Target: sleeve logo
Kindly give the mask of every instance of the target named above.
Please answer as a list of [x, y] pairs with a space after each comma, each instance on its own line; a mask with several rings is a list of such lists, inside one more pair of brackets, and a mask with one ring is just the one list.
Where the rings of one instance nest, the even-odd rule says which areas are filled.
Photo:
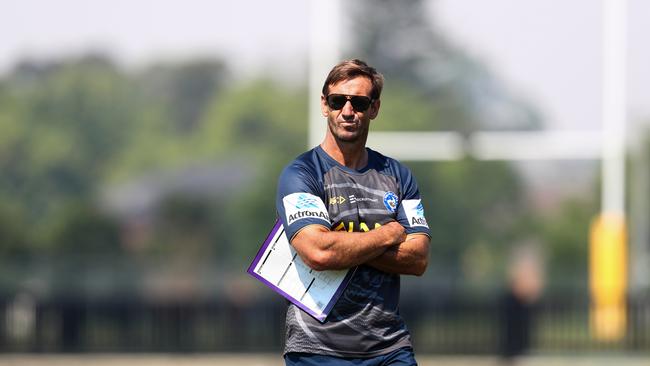
[[318, 198], [312, 195], [306, 194], [299, 194], [297, 199], [296, 206], [295, 204], [296, 209], [317, 209], [319, 208], [318, 203]]
[[404, 200], [402, 203], [405, 212], [411, 227], [420, 226], [429, 228], [424, 214], [424, 209], [420, 199], [416, 199], [414, 200]]
[[320, 198], [314, 195], [307, 193], [293, 193], [283, 197], [283, 202], [288, 226], [295, 222], [302, 219], [311, 218], [320, 219], [325, 221], [329, 224], [329, 218], [327, 210], [324, 204]]
[[391, 192], [393, 191], [389, 191], [385, 193], [383, 198], [383, 202], [386, 208], [389, 212], [393, 213], [396, 211], [398, 204], [399, 199], [398, 198], [395, 193]]

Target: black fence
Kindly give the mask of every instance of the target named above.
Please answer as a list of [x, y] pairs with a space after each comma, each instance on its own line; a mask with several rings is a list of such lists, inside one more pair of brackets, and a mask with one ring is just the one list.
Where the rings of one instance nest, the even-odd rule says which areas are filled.
[[[275, 296], [242, 303], [215, 300], [202, 302], [173, 302], [157, 303], [145, 301], [118, 300], [90, 301], [78, 298], [38, 302], [28, 298], [13, 297], [0, 300], [0, 352], [223, 352], [279, 352], [283, 344], [286, 303]], [[457, 353], [494, 354], [501, 351], [506, 332], [503, 303], [499, 299], [477, 300], [448, 297], [444, 301], [434, 300], [434, 296], [402, 299], [401, 311], [411, 331], [418, 352], [452, 354]], [[583, 351], [609, 349], [650, 352], [650, 296], [640, 296], [629, 300], [627, 335], [619, 342], [605, 343], [594, 340], [589, 333], [589, 302], [583, 297], [558, 296], [541, 300], [530, 312], [530, 346], [533, 351]]]

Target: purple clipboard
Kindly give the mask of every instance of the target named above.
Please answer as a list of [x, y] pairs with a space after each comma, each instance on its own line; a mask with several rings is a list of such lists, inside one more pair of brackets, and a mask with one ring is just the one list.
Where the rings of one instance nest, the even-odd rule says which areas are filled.
[[284, 297], [292, 303], [321, 322], [324, 322], [351, 279], [354, 273], [354, 269], [335, 271], [314, 271], [307, 266], [289, 243], [280, 220], [276, 220], [275, 224], [250, 265], [247, 272], [267, 286]]

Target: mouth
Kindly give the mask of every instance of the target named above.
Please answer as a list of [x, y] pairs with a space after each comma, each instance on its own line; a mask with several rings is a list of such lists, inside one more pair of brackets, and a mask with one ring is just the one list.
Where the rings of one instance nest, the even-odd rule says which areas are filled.
[[358, 123], [355, 121], [341, 121], [343, 122], [339, 122], [339, 125], [344, 128], [347, 129], [357, 128], [358, 127]]

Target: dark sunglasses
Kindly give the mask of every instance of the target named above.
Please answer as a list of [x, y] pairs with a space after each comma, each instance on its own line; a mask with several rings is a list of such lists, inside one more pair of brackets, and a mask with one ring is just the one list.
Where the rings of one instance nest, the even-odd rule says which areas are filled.
[[334, 110], [339, 110], [343, 108], [349, 99], [354, 110], [358, 112], [363, 112], [367, 110], [373, 101], [372, 99], [366, 96], [347, 95], [339, 94], [331, 94], [326, 97], [327, 106]]

